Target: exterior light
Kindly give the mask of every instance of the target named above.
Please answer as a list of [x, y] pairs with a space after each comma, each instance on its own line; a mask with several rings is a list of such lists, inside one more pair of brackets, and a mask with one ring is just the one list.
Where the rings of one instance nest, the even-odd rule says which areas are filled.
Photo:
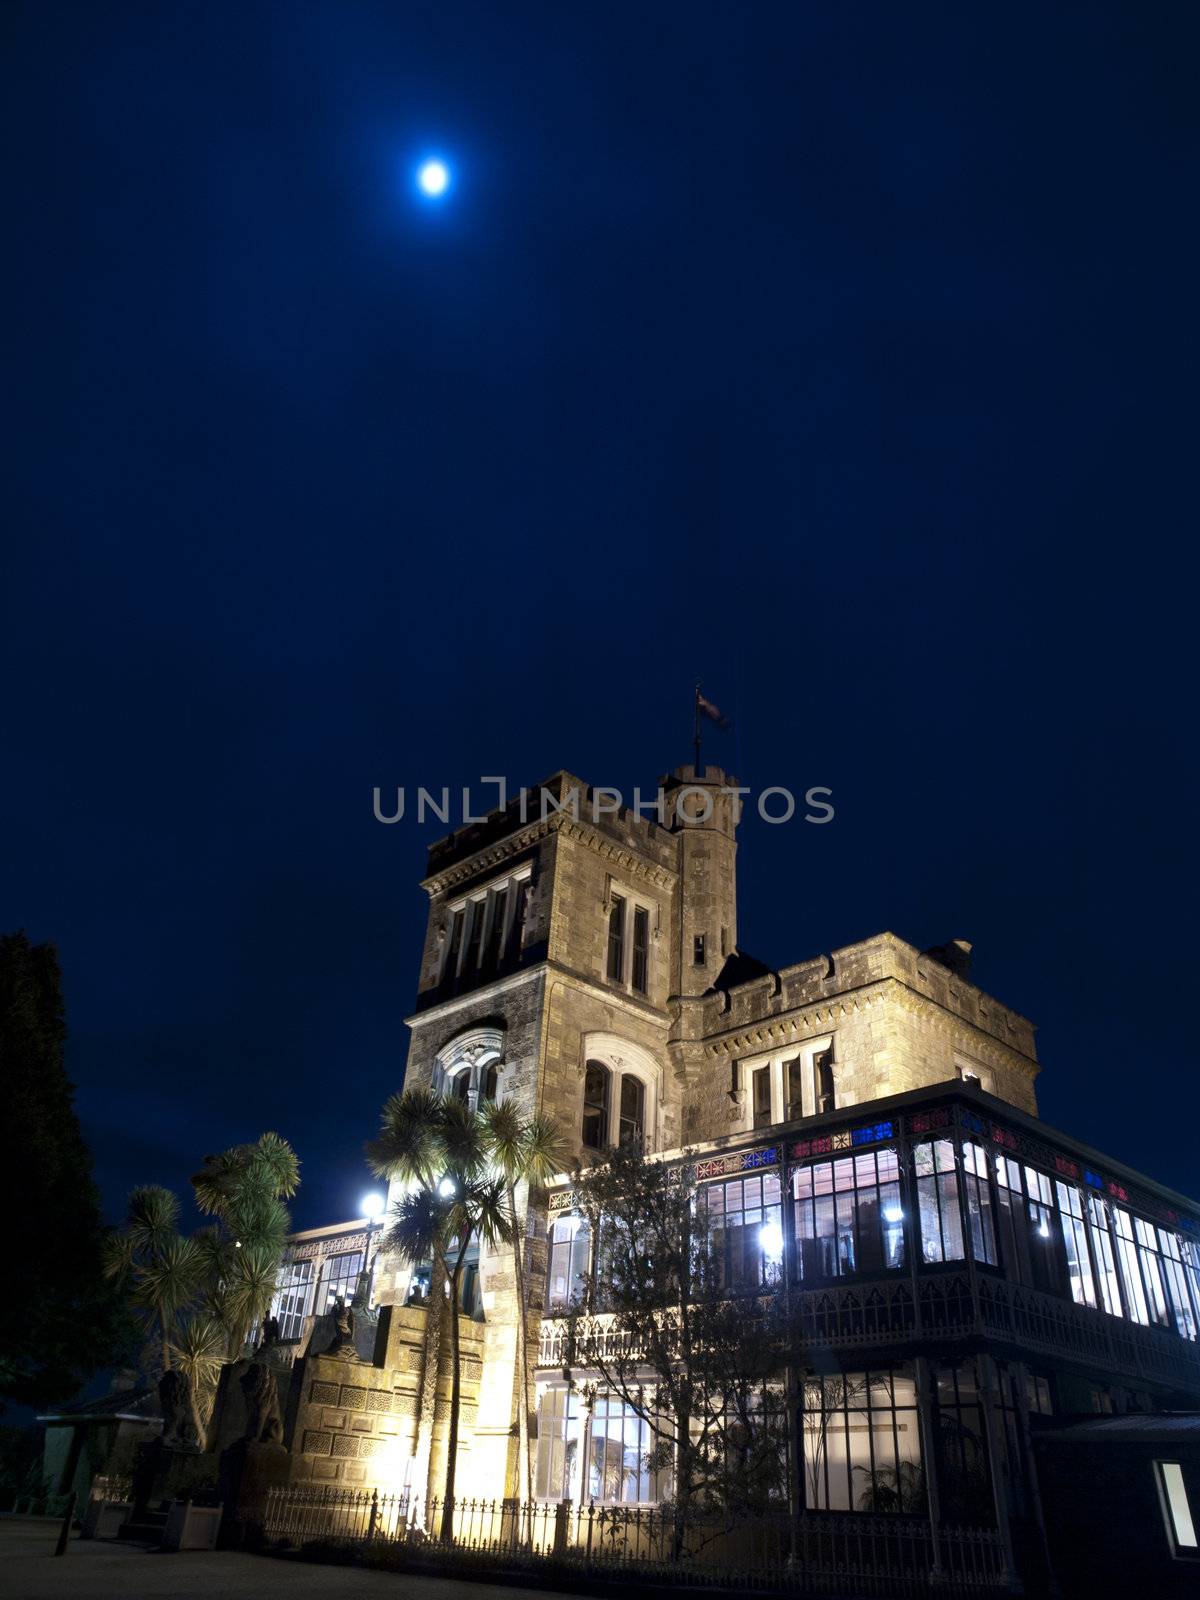
[[430, 198], [438, 198], [446, 192], [450, 183], [450, 173], [446, 164], [438, 159], [431, 159], [424, 162], [418, 170], [417, 179], [421, 191]]
[[767, 1223], [759, 1230], [759, 1244], [763, 1254], [767, 1259], [779, 1261], [782, 1257], [784, 1240], [781, 1226], [777, 1223]]
[[364, 1197], [361, 1202], [361, 1214], [371, 1222], [376, 1221], [383, 1213], [386, 1207], [385, 1197], [377, 1192], [372, 1192]]
[[903, 1210], [898, 1206], [889, 1206], [884, 1208], [883, 1216], [886, 1222], [893, 1224], [897, 1224], [903, 1221], [904, 1215]]
[[454, 1180], [447, 1176], [441, 1179], [438, 1185], [438, 1194], [444, 1197], [449, 1197], [455, 1193], [456, 1187]]

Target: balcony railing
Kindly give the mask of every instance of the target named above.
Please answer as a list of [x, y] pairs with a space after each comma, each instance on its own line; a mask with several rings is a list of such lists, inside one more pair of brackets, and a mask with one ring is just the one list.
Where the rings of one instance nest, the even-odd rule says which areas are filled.
[[[1118, 1377], [1169, 1385], [1200, 1395], [1200, 1347], [1168, 1330], [1138, 1325], [984, 1273], [974, 1279], [965, 1271], [919, 1277], [915, 1290], [911, 1279], [840, 1283], [819, 1289], [790, 1291], [790, 1306], [799, 1344], [849, 1352], [902, 1344], [981, 1336], [1038, 1356], [1065, 1360]], [[567, 1322], [547, 1318], [542, 1325], [538, 1364], [557, 1369], [573, 1361]], [[629, 1340], [605, 1318], [595, 1318], [588, 1330], [588, 1343], [600, 1340], [600, 1354], [608, 1359], [636, 1354]]]

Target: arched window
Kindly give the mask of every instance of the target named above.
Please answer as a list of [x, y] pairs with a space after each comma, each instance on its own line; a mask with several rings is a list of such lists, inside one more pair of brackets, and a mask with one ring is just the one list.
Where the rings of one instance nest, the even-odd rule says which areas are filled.
[[586, 1062], [584, 1081], [584, 1104], [582, 1138], [584, 1146], [597, 1151], [603, 1149], [610, 1142], [608, 1136], [611, 1071], [603, 1063], [593, 1060]]
[[583, 1104], [581, 1132], [584, 1148], [598, 1152], [633, 1141], [651, 1150], [656, 1130], [656, 1109], [661, 1070], [646, 1050], [614, 1035], [592, 1034], [584, 1039]]
[[433, 1085], [434, 1089], [452, 1098], [460, 1100], [474, 1109], [498, 1097], [504, 1040], [503, 1032], [497, 1027], [475, 1028], [457, 1037], [439, 1051]]
[[620, 1109], [618, 1131], [618, 1143], [641, 1142], [644, 1134], [645, 1087], [641, 1080], [627, 1073], [621, 1076]]

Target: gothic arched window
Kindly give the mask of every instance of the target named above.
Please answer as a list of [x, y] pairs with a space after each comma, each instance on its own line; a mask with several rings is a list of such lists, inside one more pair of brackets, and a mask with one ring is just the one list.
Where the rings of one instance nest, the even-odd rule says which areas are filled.
[[595, 1150], [602, 1150], [609, 1142], [608, 1133], [611, 1075], [610, 1069], [601, 1062], [590, 1060], [586, 1063], [584, 1081], [584, 1102], [582, 1140], [585, 1147]]
[[447, 1096], [462, 1101], [473, 1109], [497, 1098], [504, 1043], [504, 1033], [498, 1028], [476, 1028], [457, 1037], [439, 1051], [433, 1087]]

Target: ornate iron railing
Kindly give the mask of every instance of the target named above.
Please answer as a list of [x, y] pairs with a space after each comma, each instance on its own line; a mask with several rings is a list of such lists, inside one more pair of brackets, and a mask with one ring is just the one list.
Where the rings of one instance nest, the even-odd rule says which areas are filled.
[[[1200, 1346], [1166, 1329], [1145, 1327], [985, 1273], [973, 1277], [966, 1271], [929, 1274], [912, 1279], [837, 1283], [817, 1289], [787, 1291], [800, 1344], [850, 1352], [908, 1343], [918, 1349], [922, 1341], [981, 1335], [1035, 1355], [1068, 1360], [1121, 1377], [1167, 1384], [1200, 1394]], [[547, 1369], [576, 1364], [569, 1323], [563, 1319], [545, 1319], [541, 1331], [538, 1363]], [[600, 1340], [605, 1357], [636, 1354], [626, 1335], [600, 1317], [588, 1325], [587, 1342]]]
[[471, 1565], [518, 1572], [551, 1567], [556, 1578], [590, 1572], [627, 1574], [630, 1580], [680, 1581], [690, 1586], [785, 1589], [796, 1592], [888, 1597], [937, 1595], [981, 1597], [998, 1591], [1004, 1564], [1000, 1539], [992, 1529], [932, 1526], [921, 1518], [856, 1514], [692, 1516], [681, 1529], [670, 1506], [606, 1506], [458, 1499], [453, 1506], [453, 1535], [443, 1536], [444, 1501], [330, 1488], [295, 1487], [270, 1491], [263, 1520], [266, 1539], [276, 1547], [321, 1544], [395, 1546], [397, 1566], [425, 1555], [439, 1568]]

